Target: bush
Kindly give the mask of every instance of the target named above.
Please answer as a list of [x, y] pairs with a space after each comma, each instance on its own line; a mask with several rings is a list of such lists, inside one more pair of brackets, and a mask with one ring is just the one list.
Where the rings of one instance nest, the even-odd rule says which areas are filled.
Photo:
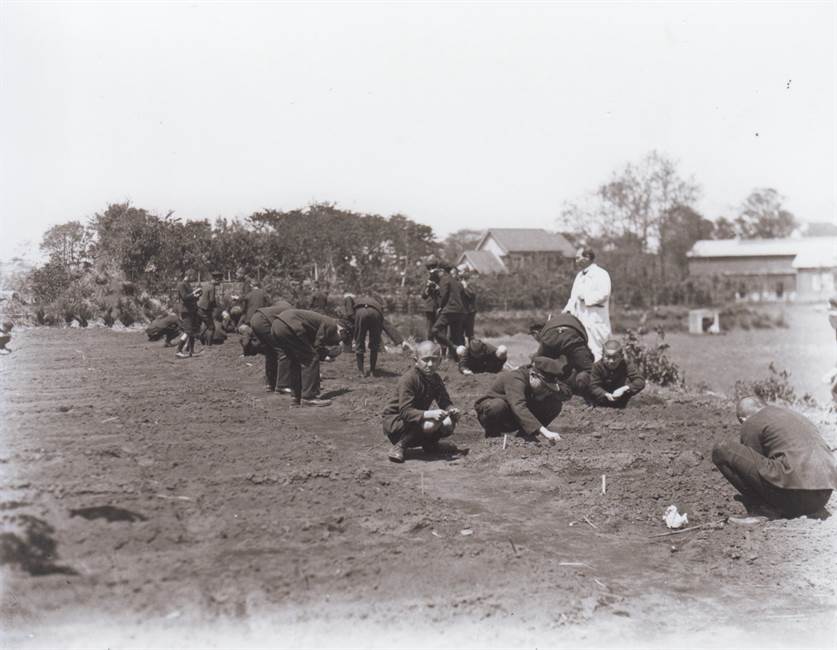
[[737, 380], [734, 386], [734, 393], [736, 400], [754, 395], [766, 402], [774, 402], [781, 401], [789, 404], [798, 403], [812, 406], [817, 404], [812, 396], [806, 393], [800, 398], [797, 394], [795, 389], [790, 382], [791, 373], [786, 370], [778, 370], [772, 361], [768, 366], [769, 376], [764, 379], [752, 381]]
[[639, 335], [633, 330], [629, 330], [623, 339], [623, 346], [626, 357], [634, 363], [640, 373], [649, 381], [662, 386], [672, 385], [681, 387], [685, 387], [685, 377], [680, 367], [668, 357], [667, 351], [671, 346], [665, 342], [665, 330], [661, 327], [656, 328], [657, 340], [655, 346], [645, 346], [640, 339]]

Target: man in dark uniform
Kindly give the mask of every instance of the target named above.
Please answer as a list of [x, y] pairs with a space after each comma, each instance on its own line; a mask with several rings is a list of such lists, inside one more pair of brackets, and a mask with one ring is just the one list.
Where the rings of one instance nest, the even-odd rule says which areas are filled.
[[578, 319], [570, 314], [564, 313], [557, 315], [545, 323], [533, 323], [529, 328], [530, 332], [540, 345], [534, 356], [544, 356], [555, 359], [563, 356], [566, 360], [568, 369], [572, 373], [568, 381], [574, 393], [582, 396], [586, 401], [590, 402], [591, 373], [594, 361], [593, 355], [587, 345], [587, 333], [584, 327]]
[[195, 339], [200, 331], [200, 319], [198, 315], [197, 303], [202, 293], [201, 287], [192, 287], [195, 277], [195, 272], [191, 269], [187, 269], [184, 273], [183, 280], [177, 285], [177, 293], [181, 304], [180, 313], [181, 327], [184, 333], [181, 337], [176, 354], [177, 358], [187, 358], [193, 356]]
[[475, 321], [477, 310], [477, 296], [476, 287], [469, 271], [467, 269], [459, 272], [459, 279], [463, 288], [463, 294], [466, 311], [465, 318], [463, 325], [463, 332], [466, 341], [471, 341], [474, 337]]
[[[378, 355], [380, 348], [382, 336], [382, 332], [386, 332], [395, 345], [404, 345], [403, 335], [384, 317], [382, 301], [373, 296], [367, 295], [355, 296], [347, 293], [344, 299], [343, 313], [346, 318], [344, 337], [344, 343], [348, 343], [348, 336], [352, 337], [352, 344], [355, 351], [358, 372], [362, 377], [375, 375]], [[369, 374], [364, 374], [364, 361], [367, 336], [369, 341]]]
[[[382, 415], [383, 431], [393, 445], [389, 455], [390, 460], [400, 463], [404, 461], [404, 452], [406, 448], [422, 446], [427, 453], [439, 450], [439, 440], [453, 433], [460, 411], [452, 406], [452, 402], [441, 378], [436, 371], [441, 364], [442, 356], [438, 344], [432, 341], [422, 341], [415, 348], [416, 365], [399, 378], [396, 396], [387, 404]], [[438, 408], [430, 409], [435, 400]]]
[[466, 375], [477, 373], [497, 373], [502, 371], [507, 360], [507, 346], [501, 345], [496, 347], [473, 337], [466, 345], [457, 347], [457, 354], [459, 358], [459, 370]]
[[535, 356], [531, 365], [499, 373], [488, 394], [478, 399], [474, 406], [479, 421], [484, 428], [486, 437], [496, 436], [506, 432], [521, 432], [526, 437], [543, 436], [553, 445], [561, 436], [547, 427], [561, 413], [563, 402], [572, 397], [572, 390], [561, 379], [565, 374], [564, 360]]
[[160, 316], [153, 320], [145, 330], [149, 341], [158, 341], [165, 337], [164, 347], [174, 347], [173, 341], [183, 334], [180, 324], [180, 320], [175, 314], [171, 313]]
[[837, 484], [837, 463], [833, 454], [813, 423], [806, 417], [789, 409], [765, 405], [758, 397], [745, 397], [737, 404], [737, 418], [742, 424], [739, 441], [729, 440], [716, 444], [712, 453], [712, 460], [725, 478], [735, 487], [748, 511], [757, 510], [765, 506], [786, 518], [817, 513], [824, 508]]
[[433, 329], [438, 315], [439, 299], [439, 283], [441, 271], [437, 265], [437, 262], [430, 262], [427, 266], [429, 273], [429, 277], [421, 293], [422, 303], [422, 310], [425, 317], [426, 325], [426, 340], [433, 340]]
[[242, 311], [243, 309], [242, 323], [249, 325], [253, 314], [260, 308], [267, 307], [272, 304], [270, 297], [266, 291], [257, 285], [255, 281], [251, 281], [251, 288], [244, 296], [242, 300]]
[[603, 344], [602, 358], [594, 363], [591, 374], [591, 395], [595, 405], [622, 409], [625, 408], [631, 397], [642, 391], [645, 387], [645, 379], [636, 369], [635, 365], [629, 360], [625, 358], [621, 343], [614, 339], [609, 339]]
[[314, 284], [314, 291], [310, 303], [310, 309], [322, 313], [327, 313], [328, 307], [328, 292], [322, 288], [320, 282], [316, 281]]
[[272, 323], [271, 328], [270, 343], [272, 347], [282, 349], [289, 359], [290, 386], [295, 405], [316, 406], [327, 406], [331, 404], [330, 400], [317, 399], [320, 382], [319, 366], [320, 360], [319, 351], [329, 346], [337, 346], [341, 341], [340, 337], [342, 328], [335, 319], [309, 310], [291, 309], [281, 312]]
[[208, 347], [212, 346], [215, 341], [215, 311], [218, 305], [218, 289], [221, 283], [222, 273], [217, 271], [211, 273], [212, 280], [202, 286], [202, 293], [197, 302], [198, 316], [203, 325], [204, 330], [201, 336], [202, 342]]
[[433, 336], [443, 347], [443, 354], [445, 347], [450, 358], [456, 360], [456, 347], [465, 343], [463, 331], [466, 313], [465, 300], [462, 284], [450, 274], [450, 265], [442, 266], [443, 274], [440, 280], [439, 314], [433, 328]]
[[265, 372], [266, 390], [270, 392], [285, 393], [291, 393], [290, 384], [290, 363], [285, 352], [275, 347], [271, 332], [273, 324], [282, 312], [293, 309], [291, 304], [281, 300], [273, 305], [257, 309], [253, 314], [249, 325], [242, 324], [240, 329], [242, 350], [245, 356], [252, 356], [262, 353], [265, 357]]

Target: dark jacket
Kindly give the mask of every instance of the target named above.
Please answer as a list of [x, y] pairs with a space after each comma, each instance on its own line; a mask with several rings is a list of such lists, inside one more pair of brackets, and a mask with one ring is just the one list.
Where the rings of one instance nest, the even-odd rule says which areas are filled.
[[177, 285], [177, 291], [181, 306], [181, 314], [187, 313], [194, 314], [197, 310], [197, 306], [198, 298], [192, 295], [193, 289], [192, 284], [184, 280]]
[[449, 275], [444, 275], [440, 281], [439, 313], [449, 313], [462, 314], [467, 313], [466, 302], [462, 285], [458, 280]]
[[440, 409], [446, 409], [451, 406], [452, 402], [441, 378], [436, 372], [427, 376], [414, 367], [409, 370], [399, 378], [396, 396], [390, 400], [383, 412], [384, 427], [388, 434], [392, 432], [391, 423], [397, 420], [407, 423], [418, 423], [422, 421], [424, 413], [435, 401]]
[[307, 343], [317, 350], [336, 345], [340, 343], [336, 320], [314, 311], [299, 309], [290, 309], [282, 312], [277, 316], [277, 320], [283, 323], [301, 340]]
[[537, 339], [540, 343], [539, 349], [534, 356], [545, 356], [556, 359], [560, 356], [565, 356], [571, 368], [578, 372], [591, 372], [594, 361], [594, 357], [587, 344], [588, 338], [585, 328], [577, 318], [569, 314], [561, 314], [557, 315], [545, 324], [543, 328], [537, 335]]
[[624, 358], [621, 363], [613, 370], [608, 369], [602, 360], [594, 363], [591, 375], [591, 392], [594, 397], [601, 400], [606, 400], [606, 393], [610, 393], [623, 386], [628, 385], [628, 390], [624, 396], [632, 396], [643, 390], [646, 384], [644, 377], [640, 375], [633, 363]]
[[438, 309], [439, 305], [440, 290], [438, 284], [432, 280], [428, 280], [420, 295], [422, 299], [422, 311], [435, 313]]
[[213, 310], [217, 305], [217, 292], [218, 286], [212, 282], [201, 283], [202, 293], [197, 302], [197, 307], [202, 310], [207, 311]]
[[[509, 370], [501, 372], [494, 381], [488, 394], [484, 398], [498, 398], [506, 401], [524, 432], [530, 435], [535, 433], [543, 426], [547, 426], [550, 422], [540, 422], [529, 407], [529, 403], [538, 401], [535, 397], [529, 382], [529, 376], [530, 370], [528, 365], [514, 370]], [[565, 384], [558, 381], [560, 391], [548, 396], [544, 399], [557, 399], [563, 401], [569, 400], [572, 396], [572, 390]]]
[[459, 363], [460, 369], [466, 368], [475, 373], [498, 373], [504, 368], [505, 361], [496, 356], [497, 348], [476, 338], [471, 340], [466, 347], [466, 351]]
[[294, 309], [294, 308], [288, 301], [280, 300], [273, 304], [259, 308], [253, 311], [258, 312], [265, 316], [271, 324], [278, 318], [280, 314], [286, 311]]
[[467, 286], [463, 284], [463, 296], [466, 313], [477, 313], [477, 296], [475, 288], [470, 281]]
[[180, 320], [175, 314], [168, 314], [159, 317], [152, 321], [146, 329], [146, 333], [150, 341], [155, 341], [159, 340], [168, 333], [175, 335], [180, 329]]
[[270, 297], [266, 291], [260, 288], [255, 288], [246, 293], [243, 299], [242, 310], [243, 310], [242, 323], [249, 324], [253, 314], [258, 309], [271, 305], [271, 301]]
[[770, 460], [768, 468], [759, 470], [762, 478], [776, 487], [787, 489], [812, 490], [837, 489], [837, 461], [814, 424], [808, 418], [791, 410], [774, 406], [766, 406], [745, 421], [741, 430], [741, 443], [752, 448]]

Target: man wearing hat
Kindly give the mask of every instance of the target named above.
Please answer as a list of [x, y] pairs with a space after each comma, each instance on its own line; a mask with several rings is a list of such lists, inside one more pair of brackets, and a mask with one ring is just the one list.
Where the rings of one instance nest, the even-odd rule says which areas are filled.
[[439, 313], [433, 328], [434, 337], [447, 351], [450, 358], [456, 359], [456, 350], [457, 346], [464, 344], [464, 327], [467, 311], [463, 285], [451, 275], [451, 265], [445, 264], [441, 266], [443, 272], [439, 284]]
[[467, 375], [477, 373], [498, 373], [502, 371], [507, 360], [507, 348], [503, 345], [496, 347], [479, 339], [473, 338], [468, 341], [467, 345], [457, 347], [457, 354], [459, 358], [459, 368], [461, 373]]
[[199, 298], [197, 304], [198, 316], [204, 327], [204, 331], [201, 336], [202, 340], [207, 347], [212, 346], [215, 341], [215, 325], [214, 312], [218, 304], [218, 288], [221, 284], [222, 274], [219, 270], [211, 273], [212, 280], [202, 286], [202, 294]]
[[180, 313], [181, 327], [183, 331], [176, 354], [177, 358], [187, 358], [193, 356], [195, 339], [200, 330], [200, 321], [197, 309], [197, 303], [202, 293], [202, 288], [199, 286], [195, 287], [191, 286], [195, 279], [195, 273], [193, 269], [186, 269], [183, 278], [177, 286], [177, 292], [180, 303]]
[[433, 329], [438, 315], [439, 299], [439, 283], [442, 270], [438, 267], [439, 262], [435, 260], [431, 260], [426, 264], [429, 274], [428, 279], [421, 293], [422, 305], [422, 310], [425, 317], [426, 327], [426, 339], [430, 341], [433, 337]]
[[574, 393], [582, 396], [585, 400], [590, 401], [591, 374], [594, 361], [593, 355], [587, 345], [588, 341], [587, 333], [581, 322], [575, 317], [569, 314], [562, 313], [544, 323], [540, 322], [532, 323], [529, 328], [531, 334], [540, 344], [535, 356], [544, 356], [554, 359], [564, 357], [573, 374], [570, 376], [569, 383]]
[[633, 363], [624, 356], [621, 343], [614, 339], [609, 339], [604, 343], [602, 358], [594, 363], [591, 374], [591, 394], [596, 406], [619, 408], [625, 408], [630, 398], [645, 389], [645, 379], [636, 369]]
[[563, 359], [552, 359], [542, 356], [535, 356], [531, 365], [512, 370], [503, 371], [495, 380], [488, 394], [478, 399], [474, 406], [479, 422], [484, 428], [486, 437], [498, 436], [502, 433], [520, 431], [525, 437], [543, 436], [553, 445], [561, 436], [547, 427], [561, 413], [563, 402], [572, 397], [572, 392], [565, 382], [568, 369]]

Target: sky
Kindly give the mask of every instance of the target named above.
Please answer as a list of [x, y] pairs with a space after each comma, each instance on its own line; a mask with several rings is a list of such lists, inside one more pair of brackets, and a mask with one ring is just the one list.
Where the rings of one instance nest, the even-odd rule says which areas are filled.
[[582, 198], [626, 164], [655, 149], [676, 160], [682, 176], [695, 178], [703, 190], [697, 207], [706, 217], [730, 216], [753, 188], [773, 187], [786, 197], [786, 207], [804, 221], [834, 221], [837, 198], [835, 2], [613, 3], [83, 3], [3, 3], [0, 14], [0, 259], [36, 253], [43, 232], [52, 225], [89, 217], [110, 203], [128, 200], [138, 207], [188, 218], [243, 218], [261, 208], [292, 209], [323, 200], [360, 213], [401, 214], [432, 226], [440, 237], [461, 228], [554, 227], [564, 203]]

